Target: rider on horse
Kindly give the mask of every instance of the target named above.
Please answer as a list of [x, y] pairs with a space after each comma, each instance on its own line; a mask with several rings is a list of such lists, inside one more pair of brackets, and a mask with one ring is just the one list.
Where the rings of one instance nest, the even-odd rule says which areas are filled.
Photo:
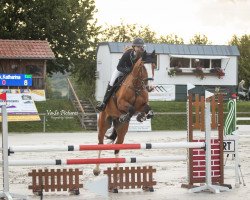
[[96, 106], [96, 109], [99, 111], [103, 111], [105, 108], [107, 104], [115, 89], [114, 84], [116, 80], [119, 76], [123, 76], [131, 72], [133, 66], [142, 55], [142, 54], [144, 51], [144, 47], [145, 45], [143, 39], [139, 38], [135, 38], [132, 45], [132, 48], [128, 50], [124, 53], [119, 61], [117, 68], [113, 73], [109, 84], [108, 85], [104, 98], [103, 102], [102, 102]]

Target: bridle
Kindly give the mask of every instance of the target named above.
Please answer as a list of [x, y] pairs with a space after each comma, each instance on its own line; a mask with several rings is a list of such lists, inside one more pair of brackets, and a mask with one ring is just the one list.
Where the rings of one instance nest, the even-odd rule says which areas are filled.
[[138, 69], [135, 70], [138, 70], [136, 74], [138, 74], [138, 76], [134, 76], [133, 71], [131, 72], [130, 76], [132, 76], [133, 77], [132, 82], [132, 87], [131, 85], [127, 85], [127, 87], [135, 91], [135, 95], [137, 96], [141, 95], [141, 94], [146, 88], [146, 82], [148, 81], [148, 77], [144, 78], [143, 70], [147, 71], [146, 70], [144, 64], [144, 62], [143, 61], [139, 61], [141, 62], [139, 65]]

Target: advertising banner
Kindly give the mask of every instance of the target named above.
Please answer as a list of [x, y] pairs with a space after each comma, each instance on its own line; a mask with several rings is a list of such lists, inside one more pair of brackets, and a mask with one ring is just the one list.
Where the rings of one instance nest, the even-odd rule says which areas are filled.
[[152, 101], [174, 101], [175, 99], [175, 85], [157, 85], [154, 90], [155, 91], [150, 92], [149, 95], [149, 100]]
[[[0, 100], [0, 106], [5, 105], [6, 105], [8, 116], [8, 120], [11, 121], [39, 121], [40, 119], [37, 109], [33, 100], [31, 94], [27, 93], [6, 93], [6, 101], [4, 100]], [[0, 93], [3, 94], [5, 93]], [[0, 112], [1, 114], [1, 109]]]

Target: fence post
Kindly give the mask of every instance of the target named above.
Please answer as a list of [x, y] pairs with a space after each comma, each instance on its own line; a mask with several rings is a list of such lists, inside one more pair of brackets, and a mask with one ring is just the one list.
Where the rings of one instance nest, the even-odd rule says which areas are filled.
[[2, 105], [2, 140], [2, 144], [3, 162], [3, 167], [2, 165], [3, 171], [3, 192], [4, 193], [0, 194], [0, 197], [7, 197], [7, 199], [12, 199], [12, 198], [9, 192], [9, 176], [8, 159], [8, 129], [7, 114], [6, 105]]
[[45, 134], [46, 130], [46, 114], [44, 114], [43, 119], [43, 131]]

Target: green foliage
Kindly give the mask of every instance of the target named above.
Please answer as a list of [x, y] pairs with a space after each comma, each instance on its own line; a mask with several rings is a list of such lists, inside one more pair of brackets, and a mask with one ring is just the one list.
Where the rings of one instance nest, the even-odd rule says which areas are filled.
[[53, 73], [53, 75], [52, 76], [47, 78], [47, 92], [50, 88], [51, 92], [51, 94], [52, 95], [48, 96], [48, 93], [46, 93], [48, 98], [51, 99], [65, 98], [67, 96], [68, 92], [68, 86], [67, 77], [70, 75], [67, 73], [64, 74], [60, 73]]
[[85, 82], [87, 81], [77, 81], [77, 79], [76, 78], [71, 76], [70, 79], [71, 82], [76, 93], [80, 99], [91, 99], [94, 103], [95, 99], [95, 82], [94, 78], [92, 81]]
[[195, 34], [190, 40], [190, 44], [197, 44], [200, 45], [198, 44], [203, 45], [211, 44], [211, 43], [208, 39], [206, 35]]
[[179, 44], [183, 44], [183, 39], [178, 37], [177, 35], [169, 34], [171, 35], [161, 36], [158, 39], [156, 32], [152, 30], [149, 26], [143, 26], [135, 24], [124, 24], [122, 21], [121, 24], [117, 26], [110, 26], [102, 31], [101, 37], [101, 41], [122, 42], [129, 42], [133, 41], [133, 39], [138, 37], [143, 38], [146, 43], [160, 43]]
[[244, 35], [240, 37], [238, 37], [235, 35], [234, 35], [229, 43], [231, 45], [236, 45], [238, 48], [240, 52], [239, 62], [238, 63], [239, 67], [238, 68], [238, 79], [239, 81], [244, 80], [245, 80], [248, 86], [250, 85], [250, 35]]
[[143, 38], [145, 41], [146, 42], [157, 42], [155, 41], [156, 35], [156, 33], [150, 30], [151, 29], [147, 26], [140, 26], [136, 24], [124, 24], [122, 21], [121, 24], [116, 26], [110, 26], [102, 31], [101, 38], [100, 40], [102, 41], [119, 42], [129, 42], [133, 41], [134, 38], [139, 37]]
[[[48, 63], [47, 71], [50, 73], [57, 72], [63, 72], [72, 70], [76, 73], [82, 73], [79, 79], [89, 79], [93, 77], [95, 66], [95, 49], [97, 42], [96, 36], [98, 33], [99, 27], [96, 26], [96, 20], [92, 17], [96, 11], [95, 8], [94, 0], [49, 0], [29, 1], [15, 0], [2, 0], [0, 3], [1, 14], [0, 12], [0, 39], [23, 39], [46, 40], [50, 43], [52, 49], [57, 59]], [[87, 76], [82, 76], [84, 72]]]
[[178, 36], [174, 34], [169, 34], [171, 35], [161, 36], [160, 37], [158, 40], [158, 43], [162, 43], [173, 44], [184, 44], [184, 42], [183, 38], [181, 38]]

